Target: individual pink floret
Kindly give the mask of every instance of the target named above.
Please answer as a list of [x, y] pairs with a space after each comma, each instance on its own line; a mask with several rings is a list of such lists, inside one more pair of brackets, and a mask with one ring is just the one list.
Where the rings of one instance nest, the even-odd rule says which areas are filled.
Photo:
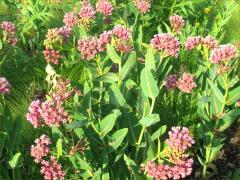
[[51, 143], [51, 141], [49, 137], [45, 135], [40, 136], [42, 137], [36, 139], [35, 141], [35, 145], [32, 145], [31, 148], [31, 155], [34, 159], [35, 162], [38, 163], [42, 161], [44, 157], [48, 155], [50, 151], [50, 147], [49, 146]]
[[162, 34], [154, 35], [154, 37], [151, 41], [151, 46], [155, 49], [160, 50], [158, 51], [162, 51], [166, 54], [165, 55], [171, 56], [178, 57], [178, 54], [180, 50], [180, 45], [179, 40], [170, 34], [168, 33], [164, 33]]

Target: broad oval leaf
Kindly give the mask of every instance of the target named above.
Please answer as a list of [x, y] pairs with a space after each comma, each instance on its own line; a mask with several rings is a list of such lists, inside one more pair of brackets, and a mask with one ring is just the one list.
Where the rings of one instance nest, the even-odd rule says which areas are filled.
[[115, 132], [112, 136], [109, 144], [110, 148], [109, 152], [110, 151], [111, 152], [115, 150], [120, 146], [128, 132], [128, 129], [126, 128], [122, 128], [124, 129], [121, 129]]
[[139, 121], [142, 126], [144, 127], [148, 127], [160, 121], [160, 118], [158, 114], [150, 114], [144, 117]]
[[153, 98], [157, 97], [159, 93], [159, 89], [158, 88], [157, 83], [154, 79], [152, 74], [148, 69], [144, 68], [141, 73], [140, 78], [141, 81], [140, 84], [142, 90], [145, 95], [146, 96], [152, 98]]

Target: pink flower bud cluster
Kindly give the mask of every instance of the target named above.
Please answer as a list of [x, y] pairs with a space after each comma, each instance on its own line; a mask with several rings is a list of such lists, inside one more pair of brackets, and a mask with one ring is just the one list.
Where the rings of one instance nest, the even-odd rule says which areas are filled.
[[95, 19], [95, 15], [96, 13], [94, 8], [89, 2], [85, 2], [81, 4], [83, 5], [82, 6], [80, 11], [78, 15], [81, 17], [79, 18], [86, 19]]
[[114, 35], [120, 39], [125, 40], [129, 40], [131, 36], [131, 32], [130, 29], [126, 28], [125, 27], [120, 25], [116, 25], [112, 31]]
[[41, 167], [40, 173], [43, 174], [45, 180], [64, 180], [65, 173], [63, 172], [61, 164], [58, 163], [56, 159], [52, 156], [50, 157], [50, 161], [45, 161], [44, 159], [41, 163], [42, 166]]
[[49, 154], [50, 150], [50, 147], [49, 147], [51, 143], [51, 141], [49, 137], [45, 135], [42, 135], [42, 136], [38, 138], [34, 141], [35, 143], [35, 145], [32, 145], [31, 148], [31, 156], [35, 159], [33, 160], [37, 163], [40, 163], [43, 159], [45, 157]]
[[171, 74], [173, 75], [169, 75], [166, 79], [165, 81], [165, 85], [168, 90], [172, 90], [176, 88], [177, 88], [177, 84], [178, 78], [176, 74]]
[[150, 11], [151, 5], [150, 0], [136, 0], [135, 3], [135, 5], [137, 9], [139, 12], [144, 14]]
[[101, 34], [100, 35], [98, 39], [98, 50], [101, 52], [106, 50], [106, 45], [111, 42], [112, 36], [113, 35], [112, 31], [105, 31]]
[[65, 42], [70, 38], [72, 29], [70, 27], [64, 26], [60, 28], [59, 27], [59, 32], [63, 39], [64, 42], [65, 40]]
[[213, 51], [211, 53], [210, 57], [210, 61], [215, 64], [216, 64], [230, 60], [238, 57], [237, 48], [234, 46], [230, 44], [225, 44], [227, 45], [223, 45], [218, 48], [213, 49]]
[[9, 94], [11, 90], [11, 85], [10, 84], [5, 77], [0, 77], [0, 93], [3, 94]]
[[214, 48], [218, 47], [218, 42], [214, 37], [210, 36], [203, 37], [199, 36], [195, 36], [193, 37], [188, 37], [185, 43], [185, 47], [187, 50], [191, 50], [195, 48], [199, 45], [201, 45], [205, 46], [210, 49], [214, 49]]
[[197, 86], [194, 80], [194, 75], [189, 73], [183, 73], [181, 77], [178, 80], [177, 85], [178, 89], [182, 91], [183, 92], [187, 93], [191, 93], [193, 89], [197, 87]]
[[43, 53], [45, 58], [48, 63], [59, 64], [59, 60], [64, 57], [61, 55], [60, 56], [60, 52], [55, 50], [51, 48], [48, 48], [44, 50]]
[[40, 100], [35, 100], [30, 104], [26, 118], [33, 126], [35, 128], [45, 125], [52, 127], [54, 125], [58, 127], [59, 127], [61, 123], [66, 123], [68, 119], [68, 115], [65, 111], [62, 106], [57, 103], [57, 101], [53, 100], [48, 100], [42, 103]]
[[66, 27], [72, 28], [78, 24], [79, 20], [77, 15], [73, 12], [69, 12], [65, 14], [63, 20], [64, 23]]
[[195, 142], [191, 136], [189, 131], [188, 128], [184, 127], [172, 127], [168, 134], [169, 136], [169, 137], [166, 141], [166, 142], [171, 149], [176, 149], [184, 151], [188, 149], [187, 148], [191, 147]]
[[66, 123], [68, 119], [68, 115], [66, 111], [65, 111], [61, 105], [59, 105], [57, 101], [50, 100], [46, 100], [42, 105], [42, 111], [41, 116], [44, 122], [47, 126], [51, 127], [55, 125], [55, 126], [59, 127], [61, 123]]
[[170, 16], [169, 18], [170, 24], [174, 32], [180, 33], [185, 25], [185, 21], [184, 21], [183, 17], [175, 14], [175, 15]]
[[170, 34], [168, 33], [164, 33], [162, 34], [154, 35], [154, 37], [151, 41], [151, 45], [153, 48], [163, 52], [166, 55], [174, 57], [178, 57], [178, 54], [180, 50], [180, 45], [179, 40]]
[[45, 135], [43, 135], [41, 136], [35, 140], [35, 145], [32, 145], [31, 148], [31, 155], [34, 159], [35, 162], [40, 164], [41, 166], [41, 168], [40, 173], [43, 174], [45, 180], [56, 180], [60, 179], [63, 180], [65, 175], [66, 174], [62, 171], [62, 167], [61, 166], [53, 156], [51, 156], [49, 161], [44, 160], [45, 157], [49, 155], [50, 151], [50, 149], [51, 141], [49, 137]]
[[90, 37], [85, 37], [78, 40], [78, 50], [80, 51], [81, 55], [82, 58], [88, 60], [89, 60], [95, 57], [98, 52], [98, 39], [96, 37], [88, 36]]
[[106, 0], [99, 0], [96, 5], [96, 11], [104, 15], [105, 17], [110, 16], [112, 15], [113, 7], [111, 3]]
[[3, 41], [14, 46], [17, 44], [18, 40], [16, 33], [16, 26], [11, 22], [9, 22], [5, 21], [1, 23], [0, 26], [0, 27], [3, 31]]
[[184, 178], [188, 176], [192, 173], [192, 167], [194, 162], [193, 159], [189, 158], [185, 151], [195, 143], [190, 134], [188, 129], [184, 127], [173, 127], [171, 131], [169, 133], [169, 139], [165, 140], [168, 145], [168, 152], [167, 157], [171, 159], [172, 152], [176, 152], [176, 150], [182, 153], [180, 154], [175, 153], [174, 155], [178, 156], [180, 156], [174, 159], [179, 159], [179, 161], [169, 161], [174, 165], [171, 165], [157, 164], [151, 161], [147, 163], [145, 169], [148, 175], [152, 177], [157, 180], [176, 179], [180, 179]]

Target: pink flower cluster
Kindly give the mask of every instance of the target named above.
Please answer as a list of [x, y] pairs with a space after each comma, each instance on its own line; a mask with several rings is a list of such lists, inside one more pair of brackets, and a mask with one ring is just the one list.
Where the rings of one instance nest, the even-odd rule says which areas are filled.
[[114, 35], [118, 37], [120, 39], [125, 40], [129, 40], [131, 36], [131, 33], [130, 29], [126, 28], [125, 27], [120, 25], [116, 25], [112, 31]]
[[29, 107], [28, 112], [26, 116], [26, 119], [32, 124], [34, 128], [37, 128], [44, 125], [47, 125], [51, 127], [55, 124], [58, 128], [59, 127], [61, 123], [66, 123], [68, 118], [68, 114], [65, 111], [62, 106], [57, 103], [57, 101], [51, 100], [46, 101], [42, 103], [40, 100], [34, 100], [36, 101], [32, 101]]
[[82, 3], [82, 5], [81, 9], [78, 15], [81, 17], [79, 18], [86, 19], [94, 19], [95, 17], [95, 15], [96, 13], [94, 8], [89, 2], [85, 1]]
[[175, 14], [175, 15], [170, 16], [169, 18], [170, 24], [174, 32], [180, 33], [185, 25], [185, 21], [184, 21], [183, 17]]
[[168, 132], [169, 137], [166, 141], [166, 142], [171, 149], [178, 149], [183, 151], [187, 150], [187, 148], [191, 147], [195, 142], [191, 136], [189, 131], [188, 128], [184, 127], [172, 127], [171, 131]]
[[[175, 179], [179, 179], [184, 178], [188, 176], [192, 173], [192, 167], [194, 162], [192, 158], [189, 159], [187, 154], [184, 152], [195, 143], [190, 134], [188, 129], [184, 127], [173, 127], [171, 131], [169, 133], [169, 139], [165, 140], [168, 145], [168, 153], [167, 155], [170, 161], [170, 162], [174, 164], [172, 166], [168, 165], [161, 164], [157, 164], [151, 161], [147, 163], [145, 169], [149, 176], [154, 177], [154, 179], [158, 180]], [[171, 161], [172, 156], [173, 154], [178, 157], [173, 157], [176, 159], [180, 159], [177, 161]], [[175, 152], [179, 152], [180, 153], [175, 153]]]
[[0, 93], [3, 94], [9, 94], [11, 90], [11, 85], [10, 84], [5, 77], [0, 77]]
[[137, 9], [140, 13], [146, 13], [150, 11], [151, 5], [150, 0], [136, 0], [135, 3], [135, 5]]
[[214, 49], [214, 48], [218, 47], [218, 42], [214, 37], [210, 36], [204, 37], [199, 36], [196, 36], [192, 37], [188, 37], [185, 43], [185, 47], [187, 50], [191, 50], [195, 48], [199, 45], [203, 45], [210, 49]]
[[194, 80], [194, 75], [189, 73], [183, 73], [181, 77], [178, 79], [177, 86], [181, 91], [187, 93], [191, 93], [194, 88], [197, 87], [197, 86]]
[[59, 32], [62, 37], [63, 37], [63, 41], [66, 41], [70, 38], [72, 29], [71, 28], [67, 26], [62, 26], [64, 27], [59, 28]]
[[179, 40], [170, 34], [168, 33], [164, 33], [162, 34], [154, 35], [154, 37], [151, 41], [151, 45], [153, 48], [163, 52], [164, 54], [169, 56], [178, 57], [178, 54], [180, 50], [180, 45]]
[[221, 62], [227, 61], [238, 57], [237, 50], [238, 49], [234, 46], [230, 44], [225, 44], [227, 45], [223, 45], [218, 48], [213, 49], [213, 51], [211, 53], [210, 57], [210, 61], [215, 64], [217, 64]]
[[18, 40], [16, 33], [16, 26], [11, 22], [4, 21], [4, 23], [3, 21], [0, 25], [0, 28], [4, 29], [3, 30], [4, 38], [3, 36], [3, 41], [14, 46], [17, 44]]
[[53, 156], [50, 157], [50, 161], [47, 161], [42, 158], [45, 158], [50, 153], [50, 149], [51, 141], [49, 137], [45, 135], [43, 135], [41, 136], [35, 140], [35, 145], [32, 145], [31, 148], [31, 155], [36, 163], [40, 163], [41, 167], [40, 173], [44, 175], [44, 179], [47, 180], [55, 180], [59, 179], [63, 180], [65, 175], [66, 174], [62, 171], [62, 167], [61, 166]]
[[70, 28], [72, 28], [76, 25], [78, 24], [79, 20], [77, 16], [74, 12], [69, 12], [65, 14], [63, 20], [63, 21], [65, 25], [66, 26]]
[[62, 171], [62, 167], [52, 155], [50, 158], [50, 161], [45, 161], [44, 159], [41, 163], [42, 166], [41, 167], [40, 173], [43, 174], [45, 180], [64, 180], [65, 173]]
[[156, 180], [160, 180], [175, 179], [181, 179], [191, 175], [192, 171], [193, 159], [186, 159], [185, 161], [180, 164], [177, 164], [173, 166], [158, 164], [155, 163], [151, 161], [146, 164], [145, 170], [147, 171], [148, 175], [152, 177]]
[[173, 75], [169, 75], [166, 79], [165, 82], [166, 84], [165, 85], [168, 90], [172, 90], [176, 88], [177, 88], [177, 84], [178, 78], [176, 74], [171, 74]]
[[85, 59], [89, 60], [95, 57], [98, 52], [98, 39], [96, 37], [88, 36], [90, 37], [85, 37], [78, 40], [78, 49], [80, 52], [83, 59]]
[[64, 57], [61, 55], [60, 56], [60, 52], [55, 50], [51, 48], [48, 48], [44, 50], [43, 53], [45, 58], [48, 63], [59, 64], [59, 60]]
[[102, 14], [106, 17], [112, 15], [113, 7], [111, 3], [106, 0], [99, 0], [96, 5], [96, 8], [97, 12], [101, 13]]
[[98, 50], [101, 52], [106, 50], [106, 45], [111, 42], [112, 36], [113, 35], [112, 31], [105, 31], [101, 34], [100, 35], [98, 39]]
[[49, 144], [50, 146], [51, 142], [51, 141], [49, 137], [45, 135], [43, 135], [41, 136], [34, 141], [35, 143], [35, 145], [32, 145], [31, 148], [31, 155], [34, 159], [35, 162], [38, 163], [42, 161], [43, 159], [43, 157], [45, 157], [49, 154], [50, 150]]

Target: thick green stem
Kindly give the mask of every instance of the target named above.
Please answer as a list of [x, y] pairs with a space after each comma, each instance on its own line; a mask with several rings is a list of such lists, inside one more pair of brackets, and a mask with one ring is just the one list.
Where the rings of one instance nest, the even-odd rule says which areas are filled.
[[[135, 157], [135, 161], [137, 161], [139, 150], [142, 139], [145, 131], [146, 127], [143, 126], [141, 131], [140, 134], [138, 141], [136, 145], [137, 146], [136, 149]], [[152, 114], [154, 108], [155, 100], [156, 100], [153, 96], [152, 100], [149, 114]]]

